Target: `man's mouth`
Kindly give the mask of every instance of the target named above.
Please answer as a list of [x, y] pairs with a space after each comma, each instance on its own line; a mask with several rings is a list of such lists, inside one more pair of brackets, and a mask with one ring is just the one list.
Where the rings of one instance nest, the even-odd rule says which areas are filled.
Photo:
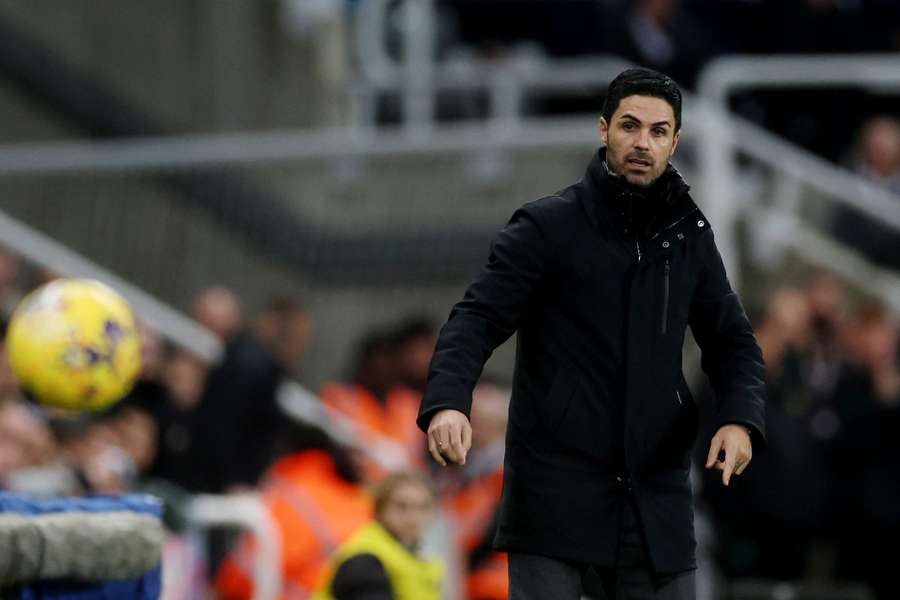
[[643, 173], [649, 171], [652, 166], [652, 162], [648, 159], [637, 157], [631, 157], [626, 160], [626, 166], [630, 171]]

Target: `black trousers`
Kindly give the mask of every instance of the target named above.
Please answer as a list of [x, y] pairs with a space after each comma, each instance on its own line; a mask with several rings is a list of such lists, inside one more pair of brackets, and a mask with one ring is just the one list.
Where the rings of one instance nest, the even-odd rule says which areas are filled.
[[510, 600], [580, 600], [584, 595], [596, 600], [695, 600], [695, 570], [672, 574], [659, 574], [652, 571], [647, 554], [644, 540], [633, 499], [629, 497], [623, 504], [617, 546], [617, 558], [615, 568], [600, 567], [535, 555], [509, 553], [509, 570]]

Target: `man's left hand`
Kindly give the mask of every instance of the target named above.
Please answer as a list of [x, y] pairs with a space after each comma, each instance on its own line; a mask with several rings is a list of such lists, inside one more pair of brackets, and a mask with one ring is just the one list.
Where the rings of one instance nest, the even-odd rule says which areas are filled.
[[[722, 481], [725, 486], [729, 485], [732, 474], [739, 475], [746, 469], [752, 457], [752, 447], [748, 429], [742, 425], [728, 424], [721, 427], [712, 439], [706, 465], [707, 469], [714, 467], [722, 472]], [[720, 460], [720, 453], [724, 453], [724, 460]]]

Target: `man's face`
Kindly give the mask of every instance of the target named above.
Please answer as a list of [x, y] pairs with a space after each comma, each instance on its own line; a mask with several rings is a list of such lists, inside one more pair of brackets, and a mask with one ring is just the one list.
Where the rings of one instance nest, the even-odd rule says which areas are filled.
[[645, 187], [651, 185], [664, 171], [678, 143], [679, 133], [675, 131], [675, 116], [671, 105], [663, 99], [648, 96], [632, 95], [622, 99], [609, 124], [602, 116], [600, 120], [600, 130], [601, 140], [607, 147], [607, 161], [611, 169], [633, 184]]

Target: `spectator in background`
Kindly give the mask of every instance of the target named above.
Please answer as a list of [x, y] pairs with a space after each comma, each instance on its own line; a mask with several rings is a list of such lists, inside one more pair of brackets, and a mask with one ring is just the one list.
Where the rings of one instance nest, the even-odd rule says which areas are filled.
[[810, 333], [809, 362], [806, 379], [812, 394], [820, 398], [831, 398], [845, 357], [840, 343], [840, 336], [846, 317], [847, 305], [845, 287], [835, 275], [828, 273], [816, 273], [810, 280], [806, 288], [806, 292], [810, 314]]
[[[363, 340], [362, 347], [357, 353], [357, 367], [350, 383], [329, 382], [323, 385], [320, 394], [323, 403], [332, 414], [351, 423], [360, 439], [372, 444], [385, 441], [398, 447], [405, 467], [423, 467], [424, 443], [415, 421], [435, 342], [434, 325], [425, 318], [412, 317], [402, 321], [386, 334], [373, 333]], [[376, 481], [387, 475], [384, 466], [368, 458], [363, 458], [363, 465], [366, 481]]]
[[838, 531], [837, 574], [840, 578], [864, 581], [872, 586], [880, 600], [896, 598], [895, 552], [900, 544], [900, 478], [897, 474], [900, 463], [900, 368], [898, 364], [898, 327], [881, 305], [869, 305], [861, 309], [851, 321], [853, 344], [851, 351], [855, 362], [844, 373], [835, 393], [842, 421], [835, 453], [835, 473], [840, 485], [837, 499]]
[[482, 379], [473, 391], [472, 424], [472, 447], [466, 463], [459, 470], [450, 472], [443, 470], [437, 473], [439, 477], [450, 477], [453, 481], [444, 483], [443, 487], [448, 488], [445, 504], [453, 518], [457, 542], [465, 555], [467, 600], [505, 600], [509, 594], [507, 554], [493, 551], [491, 546], [497, 524], [497, 513], [502, 493], [504, 444], [510, 395], [509, 391]]
[[0, 320], [8, 320], [12, 314], [22, 297], [21, 289], [18, 287], [19, 259], [16, 254], [0, 246]]
[[58, 451], [56, 441], [45, 421], [23, 401], [10, 400], [0, 403], [0, 489], [9, 489], [12, 483], [9, 479], [22, 470], [48, 466], [56, 461]]
[[165, 397], [161, 407], [155, 414], [157, 425], [157, 453], [148, 474], [168, 481], [186, 489], [193, 487], [191, 483], [196, 476], [193, 471], [194, 465], [190, 458], [192, 447], [194, 443], [192, 421], [196, 409], [203, 395], [207, 374], [207, 366], [190, 352], [176, 349], [166, 361], [162, 376]]
[[358, 346], [353, 370], [350, 378], [351, 382], [363, 388], [377, 398], [383, 400], [397, 379], [397, 363], [393, 341], [389, 332], [380, 330], [375, 330], [364, 335]]
[[231, 338], [239, 332], [243, 324], [243, 319], [241, 303], [233, 292], [227, 288], [219, 285], [208, 288], [199, 293], [193, 301], [191, 315], [199, 323], [215, 334], [223, 343], [227, 343]]
[[193, 464], [192, 490], [216, 493], [247, 488], [254, 485], [273, 458], [273, 443], [285, 421], [277, 403], [277, 388], [282, 379], [296, 369], [306, 349], [311, 325], [305, 308], [293, 299], [279, 298], [273, 300], [257, 317], [252, 331], [245, 331], [234, 336], [227, 344], [221, 362], [210, 370], [203, 395], [192, 418], [190, 459]]
[[361, 529], [337, 549], [326, 577], [313, 596], [313, 600], [440, 600], [444, 566], [438, 561], [420, 557], [421, 542], [436, 505], [436, 495], [431, 483], [424, 475], [410, 472], [401, 472], [390, 475], [378, 487], [374, 496], [375, 520]]
[[900, 197], [900, 120], [890, 116], [879, 116], [871, 119], [865, 123], [861, 131], [860, 142], [855, 167], [856, 172], [874, 183], [883, 187]]
[[[834, 418], [825, 398], [815, 396], [809, 384], [807, 367], [813, 331], [810, 304], [806, 292], [794, 289], [784, 289], [775, 293], [770, 300], [764, 320], [755, 331], [766, 364], [767, 408], [767, 449], [755, 457], [754, 466], [728, 488], [716, 485], [715, 477], [704, 475], [703, 495], [717, 521], [718, 559], [723, 572], [727, 577], [749, 577], [784, 580], [801, 579], [810, 575], [810, 559], [814, 545], [827, 527], [831, 488], [827, 449], [835, 431]], [[779, 531], [778, 536], [761, 536], [760, 531]], [[714, 403], [700, 401], [701, 410], [705, 410]], [[705, 449], [698, 449], [698, 459], [705, 455]]]
[[640, 65], [663, 71], [684, 86], [693, 87], [695, 77], [702, 64], [714, 54], [713, 38], [696, 23], [691, 16], [682, 10], [679, 0], [633, 0], [631, 11], [621, 11], [620, 21], [613, 17], [612, 25], [605, 34], [609, 37], [606, 45], [616, 53]]
[[428, 372], [436, 341], [436, 326], [434, 322], [424, 317], [411, 317], [401, 322], [396, 328], [394, 343], [397, 359], [399, 385], [403, 385], [421, 394], [427, 382]]
[[[892, 117], [883, 116], [870, 119], [862, 128], [854, 169], [858, 174], [897, 196], [900, 204], [900, 120]], [[865, 214], [842, 207], [834, 214], [833, 227], [836, 237], [859, 251], [878, 264], [900, 270], [900, 232]]]
[[0, 318], [0, 407], [4, 403], [18, 398], [18, 383], [7, 356], [7, 351], [5, 342], [6, 336], [7, 323], [4, 319]]
[[[339, 545], [372, 518], [371, 499], [359, 484], [359, 477], [346, 450], [337, 444], [321, 429], [292, 421], [286, 428], [278, 446], [279, 457], [268, 471], [261, 485], [262, 497], [281, 535], [282, 551], [283, 599], [308, 598], [317, 584], [321, 581], [329, 558]], [[252, 566], [257, 544], [250, 535], [244, 535], [239, 541], [216, 575], [216, 588], [222, 600], [246, 600], [253, 596]]]
[[138, 321], [138, 327], [140, 344], [141, 370], [138, 379], [133, 387], [121, 402], [143, 411], [155, 420], [159, 420], [159, 413], [165, 409], [165, 391], [161, 382], [161, 378], [165, 362], [165, 349], [162, 339], [157, 331], [144, 322]]

